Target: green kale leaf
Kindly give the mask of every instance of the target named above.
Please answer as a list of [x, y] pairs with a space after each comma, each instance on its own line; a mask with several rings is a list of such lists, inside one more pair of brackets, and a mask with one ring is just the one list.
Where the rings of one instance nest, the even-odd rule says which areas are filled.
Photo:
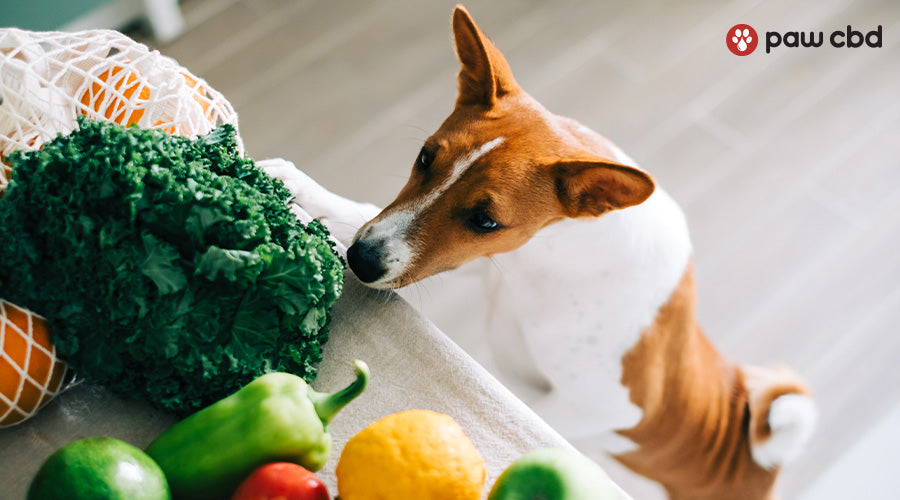
[[0, 296], [49, 318], [58, 352], [80, 376], [124, 395], [143, 397], [158, 406], [186, 414], [230, 394], [265, 371], [287, 371], [312, 381], [328, 334], [331, 307], [341, 293], [343, 265], [320, 222], [302, 225], [286, 206], [291, 196], [285, 187], [238, 153], [234, 128], [226, 125], [196, 140], [81, 118], [77, 130], [45, 144], [41, 150], [8, 155], [13, 174], [0, 204]]

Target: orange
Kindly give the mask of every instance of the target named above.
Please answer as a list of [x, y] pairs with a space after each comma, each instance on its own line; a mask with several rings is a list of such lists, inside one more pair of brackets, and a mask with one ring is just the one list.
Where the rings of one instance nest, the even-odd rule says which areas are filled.
[[0, 383], [0, 427], [11, 426], [26, 420], [51, 400], [61, 389], [66, 371], [66, 365], [56, 357], [55, 349], [51, 342], [48, 326], [44, 318], [0, 299]]
[[126, 126], [136, 123], [140, 120], [144, 113], [142, 106], [150, 97], [150, 89], [139, 80], [140, 74], [131, 68], [116, 65], [99, 75], [89, 90], [84, 93], [81, 98], [81, 104], [90, 109], [101, 114], [107, 119]]

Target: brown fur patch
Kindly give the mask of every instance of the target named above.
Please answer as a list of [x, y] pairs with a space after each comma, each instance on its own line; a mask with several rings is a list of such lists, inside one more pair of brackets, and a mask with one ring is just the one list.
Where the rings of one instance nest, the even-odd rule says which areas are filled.
[[750, 453], [748, 433], [750, 407], [743, 371], [720, 356], [696, 324], [696, 294], [692, 263], [671, 298], [660, 310], [655, 322], [644, 334], [638, 343], [623, 359], [623, 384], [629, 388], [632, 402], [644, 410], [644, 415], [637, 427], [619, 432], [639, 445], [638, 450], [617, 456], [618, 460], [633, 470], [663, 484], [672, 499], [715, 500], [731, 499], [760, 500], [772, 498], [777, 472], [764, 469], [755, 463]]

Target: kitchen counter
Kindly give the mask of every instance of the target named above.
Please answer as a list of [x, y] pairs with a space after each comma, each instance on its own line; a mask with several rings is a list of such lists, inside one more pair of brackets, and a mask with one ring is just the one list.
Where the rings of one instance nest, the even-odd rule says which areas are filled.
[[[566, 447], [570, 445], [429, 321], [395, 293], [370, 290], [350, 276], [346, 281], [343, 295], [334, 308], [330, 339], [325, 348], [318, 378], [312, 385], [316, 390], [332, 392], [343, 387], [353, 379], [352, 359], [363, 359], [371, 368], [371, 379], [367, 390], [333, 419], [330, 429], [335, 442], [331, 459], [319, 473], [333, 495], [337, 494], [334, 471], [340, 451], [347, 440], [375, 420], [402, 410], [420, 408], [446, 413], [458, 421], [485, 459], [488, 471], [485, 492], [507, 465], [520, 455], [534, 448], [548, 446]], [[99, 386], [81, 384], [60, 395], [34, 418], [18, 426], [0, 430], [0, 490], [4, 499], [15, 500], [24, 498], [30, 480], [45, 458], [62, 445], [83, 437], [106, 436], [115, 437], [142, 447], [176, 421], [173, 417], [140, 401], [120, 399]], [[622, 492], [622, 500], [630, 498]]]

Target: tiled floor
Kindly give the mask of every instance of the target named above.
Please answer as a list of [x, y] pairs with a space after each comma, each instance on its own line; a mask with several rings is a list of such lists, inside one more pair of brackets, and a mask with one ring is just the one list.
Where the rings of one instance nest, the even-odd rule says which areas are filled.
[[[883, 477], [885, 459], [896, 465], [896, 453], [877, 443], [899, 443], [895, 424], [900, 392], [900, 119], [900, 6], [896, 0], [602, 1], [473, 0], [466, 6], [507, 56], [520, 84], [553, 111], [574, 117], [616, 141], [656, 177], [686, 210], [694, 238], [702, 320], [707, 332], [728, 356], [747, 362], [787, 361], [808, 378], [821, 406], [820, 430], [808, 452], [785, 472], [781, 488], [785, 498], [821, 499], [822, 491], [851, 491], [858, 471], [871, 471], [867, 499], [888, 498], [900, 483], [896, 477]], [[422, 140], [437, 127], [453, 105], [457, 64], [450, 45], [449, 16], [454, 1], [188, 0], [183, 5], [191, 31], [161, 50], [202, 76], [231, 100], [241, 115], [241, 131], [249, 154], [257, 158], [281, 156], [293, 161], [328, 188], [352, 198], [386, 204], [402, 186]], [[404, 295], [477, 358], [483, 355], [476, 325], [484, 306], [470, 300], [471, 271], [464, 269], [407, 290]], [[723, 39], [728, 27], [747, 22], [759, 31], [833, 31], [851, 25], [862, 32], [883, 25], [883, 48], [778, 48], [766, 55], [763, 44], [750, 57], [736, 57], [727, 51]], [[659, 497], [654, 488], [608, 464], [616, 479], [640, 499]]]

